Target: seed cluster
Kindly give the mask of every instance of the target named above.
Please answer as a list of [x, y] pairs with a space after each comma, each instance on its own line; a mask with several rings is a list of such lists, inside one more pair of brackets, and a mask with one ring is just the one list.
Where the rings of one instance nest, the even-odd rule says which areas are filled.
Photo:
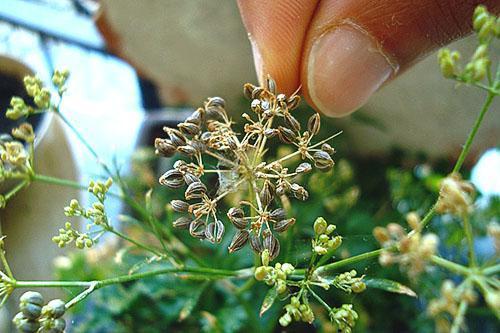
[[[227, 194], [247, 186], [252, 198], [248, 201], [241, 201], [239, 207], [232, 207], [226, 214], [236, 230], [228, 250], [233, 253], [249, 243], [254, 251], [260, 253], [266, 248], [269, 252], [271, 260], [277, 256], [281, 246], [275, 234], [286, 230], [296, 222], [294, 218], [287, 218], [285, 211], [276, 205], [281, 197], [291, 197], [301, 200], [308, 200], [309, 192], [297, 182], [297, 176], [310, 172], [314, 167], [327, 172], [334, 164], [332, 157], [335, 150], [326, 142], [335, 136], [314, 144], [312, 140], [320, 131], [320, 117], [316, 113], [309, 118], [306, 130], [302, 130], [301, 124], [291, 113], [299, 105], [300, 97], [294, 93], [291, 97], [276, 93], [275, 82], [269, 78], [263, 88], [248, 84], [244, 85], [244, 95], [251, 100], [251, 115], [244, 112], [242, 116], [245, 121], [242, 134], [233, 129], [233, 123], [226, 112], [224, 100], [218, 97], [210, 98], [183, 122], [175, 128], [163, 128], [169, 138], [156, 138], [155, 144], [157, 154], [168, 158], [179, 152], [188, 159], [175, 161], [172, 169], [164, 173], [159, 180], [160, 184], [176, 189], [184, 188], [184, 200], [172, 200], [172, 209], [184, 215], [173, 222], [174, 227], [188, 229], [191, 236], [214, 243], [220, 243], [226, 229], [221, 219], [220, 202]], [[268, 143], [274, 138], [295, 148], [292, 153], [270, 162], [264, 160]], [[283, 165], [288, 160], [299, 155], [303, 161], [293, 171]], [[216, 176], [216, 180], [210, 179], [210, 175]]]
[[13, 323], [20, 332], [27, 333], [63, 333], [66, 327], [66, 322], [62, 317], [66, 311], [66, 303], [59, 299], [50, 300], [45, 306], [44, 303], [43, 297], [39, 292], [29, 291], [20, 296], [19, 308], [20, 312], [15, 315], [13, 319]]

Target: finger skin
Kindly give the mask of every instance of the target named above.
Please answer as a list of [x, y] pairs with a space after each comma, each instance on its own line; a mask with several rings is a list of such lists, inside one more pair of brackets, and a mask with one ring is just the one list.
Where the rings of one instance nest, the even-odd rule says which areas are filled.
[[261, 83], [268, 73], [275, 79], [281, 92], [289, 94], [295, 91], [300, 84], [299, 78], [302, 54], [302, 49], [308, 28], [318, 1], [314, 0], [274, 0], [270, 1], [260, 0], [239, 0], [238, 4], [243, 22], [248, 32], [254, 55], [254, 59], [258, 76]]

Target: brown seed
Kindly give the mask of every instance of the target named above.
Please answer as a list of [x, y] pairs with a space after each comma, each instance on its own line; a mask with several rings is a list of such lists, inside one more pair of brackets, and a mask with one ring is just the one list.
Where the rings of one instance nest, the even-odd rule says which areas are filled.
[[190, 145], [186, 145], [184, 146], [179, 146], [177, 149], [179, 152], [184, 154], [188, 156], [192, 156], [197, 153], [197, 150], [191, 146]]
[[185, 181], [187, 185], [189, 185], [196, 182], [200, 182], [200, 179], [196, 176], [189, 172], [186, 172], [184, 175], [184, 181]]
[[268, 129], [267, 128], [264, 132], [264, 134], [267, 138], [271, 138], [274, 137], [279, 134], [279, 130], [272, 128]]
[[257, 253], [261, 253], [263, 250], [263, 248], [262, 243], [260, 238], [256, 233], [252, 232], [251, 231], [250, 238], [250, 245], [253, 251]]
[[173, 227], [181, 229], [187, 229], [192, 221], [189, 217], [186, 217], [184, 216], [177, 219], [172, 223]]
[[278, 208], [270, 212], [269, 216], [271, 220], [275, 221], [279, 221], [285, 219], [286, 215], [286, 213], [284, 209], [282, 208]]
[[318, 113], [316, 113], [310, 117], [308, 121], [308, 131], [313, 135], [315, 135], [319, 133], [320, 129], [320, 117]]
[[313, 157], [316, 167], [321, 170], [324, 171], [330, 170], [333, 167], [334, 163], [333, 159], [330, 156], [327, 152], [323, 151], [318, 151], [313, 154]]
[[199, 109], [193, 112], [190, 116], [186, 118], [185, 122], [190, 123], [191, 123], [198, 126], [199, 127], [201, 126], [203, 118], [204, 109], [200, 108]]
[[279, 130], [278, 135], [281, 141], [285, 143], [292, 143], [295, 141], [296, 137], [295, 133], [291, 130], [285, 127], [281, 126], [279, 126], [278, 129]]
[[335, 152], [335, 149], [328, 144], [329, 143], [325, 143], [321, 146], [321, 150], [325, 151], [326, 152], [330, 155], [332, 156]]
[[248, 99], [252, 99], [252, 94], [256, 86], [250, 83], [246, 83], [243, 88], [244, 96]]
[[184, 181], [183, 176], [181, 172], [175, 169], [170, 169], [172, 170], [169, 170], [160, 177], [159, 182], [160, 184], [165, 185], [171, 188], [179, 188], [183, 186], [184, 185]]
[[177, 212], [187, 212], [189, 208], [189, 203], [186, 202], [181, 200], [172, 200], [170, 203], [173, 210]]
[[179, 128], [181, 132], [187, 135], [195, 135], [199, 133], [200, 129], [201, 128], [197, 125], [193, 123], [189, 122], [184, 122], [179, 124], [178, 123], [178, 128]]
[[275, 190], [274, 186], [270, 181], [266, 180], [264, 184], [260, 193], [260, 200], [264, 207], [268, 206], [270, 204], [274, 197]]
[[216, 222], [212, 222], [208, 224], [205, 230], [205, 236], [207, 240], [213, 243], [219, 243], [221, 240], [223, 236], [224, 232], [224, 227], [223, 223], [219, 220], [214, 221]]
[[195, 220], [191, 222], [189, 226], [189, 232], [193, 237], [201, 239], [204, 239], [205, 237], [204, 221], [200, 220]]
[[281, 220], [274, 224], [274, 230], [281, 233], [282, 232], [286, 231], [288, 228], [295, 224], [296, 220], [295, 218], [291, 218], [289, 219]]
[[249, 236], [249, 234], [248, 230], [238, 230], [235, 234], [228, 248], [229, 252], [232, 253], [240, 249], [245, 245], [248, 240]]
[[230, 208], [227, 214], [227, 215], [229, 219], [238, 218], [243, 218], [244, 216], [244, 212], [241, 208], [233, 207], [231, 208]]
[[179, 130], [167, 127], [164, 127], [164, 131], [168, 134], [173, 145], [177, 147], [180, 146], [186, 145], [186, 139], [185, 137]]
[[154, 143], [156, 151], [155, 150], [156, 154], [166, 157], [170, 157], [174, 155], [176, 151], [176, 147], [173, 145], [171, 141], [167, 139], [157, 138], [156, 138]]
[[312, 169], [311, 163], [303, 162], [296, 168], [295, 172], [300, 173], [307, 173], [311, 171]]
[[307, 191], [304, 187], [303, 187], [298, 184], [295, 183], [291, 185], [291, 190], [293, 194], [295, 197], [296, 198], [302, 201], [304, 201], [308, 199], [309, 195]]
[[265, 230], [263, 233], [263, 247], [269, 251], [270, 256], [270, 260], [272, 260], [277, 257], [280, 251], [280, 244], [279, 242], [274, 236], [270, 230]]
[[207, 103], [207, 107], [218, 107], [225, 108], [225, 101], [223, 98], [219, 97], [211, 97], [213, 98], [209, 98]]
[[276, 94], [276, 84], [274, 80], [269, 76], [268, 76], [265, 83], [266, 85], [266, 89], [273, 94]]
[[297, 132], [300, 131], [301, 126], [300, 125], [299, 121], [288, 112], [287, 111], [284, 115], [284, 117], [285, 125], [289, 128]]
[[185, 192], [185, 196], [186, 200], [197, 199], [202, 198], [205, 194], [207, 190], [206, 186], [203, 183], [199, 182], [194, 182], [189, 185]]
[[299, 106], [300, 102], [301, 99], [299, 95], [292, 95], [294, 96], [290, 96], [287, 102], [287, 105], [289, 110], [293, 110], [297, 108]]

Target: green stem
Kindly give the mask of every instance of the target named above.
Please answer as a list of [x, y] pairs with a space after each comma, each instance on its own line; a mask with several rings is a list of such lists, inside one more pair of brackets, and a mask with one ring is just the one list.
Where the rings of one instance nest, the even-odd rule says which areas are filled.
[[34, 174], [32, 180], [50, 184], [63, 186], [87, 191], [88, 190], [88, 186], [86, 186], [77, 182], [71, 180], [65, 179], [39, 174]]
[[159, 257], [162, 257], [163, 255], [155, 249], [146, 245], [143, 244], [133, 239], [122, 233], [111, 227], [107, 227], [106, 230], [127, 241], [135, 245], [140, 248], [150, 252], [155, 255]]
[[473, 234], [471, 225], [469, 221], [469, 217], [466, 215], [464, 215], [463, 220], [464, 226], [464, 230], [466, 237], [468, 249], [469, 263], [470, 267], [474, 267], [477, 265], [476, 260], [474, 248]]
[[84, 145], [91, 154], [101, 166], [109, 176], [113, 175], [111, 171], [104, 161], [100, 158], [96, 151], [93, 148], [83, 136], [73, 125], [58, 109], [55, 113], [71, 130], [76, 136], [80, 142]]
[[128, 275], [124, 275], [107, 279], [95, 281], [16, 281], [12, 283], [13, 288], [58, 288], [83, 287], [88, 288], [95, 285], [95, 290], [109, 285], [120, 284], [137, 280], [161, 275], [172, 274], [189, 274], [202, 275], [200, 277], [221, 279], [222, 278], [237, 278], [235, 279], [250, 278], [253, 274], [252, 268], [235, 271], [208, 268], [188, 267], [182, 268], [167, 268], [132, 274]]
[[332, 311], [332, 308], [318, 295], [313, 291], [313, 289], [308, 286], [307, 287], [308, 291], [310, 292], [317, 301], [327, 309], [329, 313]]
[[[320, 274], [326, 272], [335, 270], [341, 267], [354, 264], [361, 261], [373, 258], [378, 256], [387, 249], [378, 249], [373, 251], [368, 252], [348, 258], [329, 264], [319, 267], [315, 270], [314, 274]], [[301, 274], [303, 270], [295, 270], [293, 274]]]
[[458, 310], [457, 315], [456, 315], [451, 328], [450, 333], [459, 333], [464, 319], [464, 317], [468, 307], [468, 303], [464, 298], [460, 303]]
[[464, 163], [465, 159], [469, 152], [475, 136], [480, 126], [485, 115], [489, 109], [493, 101], [495, 94], [489, 92], [485, 101], [477, 118], [476, 119], [472, 129], [461, 152], [455, 165], [452, 172], [458, 172]]
[[6, 202], [9, 200], [21, 190], [25, 187], [29, 185], [29, 180], [24, 180], [18, 184], [12, 189], [7, 193], [5, 194], [3, 198], [5, 201]]
[[427, 213], [424, 217], [421, 222], [421, 230], [423, 230], [430, 222], [435, 215], [436, 214], [436, 210], [437, 202], [436, 202]]
[[467, 267], [458, 264], [435, 255], [433, 256], [432, 256], [430, 260], [435, 264], [442, 267], [459, 274], [463, 275], [468, 276], [471, 274], [471, 270]]
[[484, 276], [485, 275], [494, 275], [499, 273], [500, 271], [500, 264], [497, 264], [489, 267], [487, 267], [482, 270]]

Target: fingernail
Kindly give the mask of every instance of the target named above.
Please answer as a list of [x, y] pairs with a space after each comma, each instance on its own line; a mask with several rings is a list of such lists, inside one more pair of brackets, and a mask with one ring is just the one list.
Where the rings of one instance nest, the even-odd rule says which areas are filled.
[[388, 59], [379, 49], [371, 36], [357, 28], [345, 24], [324, 34], [313, 44], [308, 64], [308, 90], [311, 100], [320, 111], [330, 116], [341, 116], [351, 113], [366, 103], [369, 98], [391, 75], [395, 71], [395, 67], [389, 63]]
[[250, 41], [252, 49], [253, 56], [255, 69], [256, 69], [257, 78], [260, 84], [263, 84], [263, 78], [263, 63], [262, 56], [260, 52], [257, 44], [251, 34], [249, 34], [248, 37]]

